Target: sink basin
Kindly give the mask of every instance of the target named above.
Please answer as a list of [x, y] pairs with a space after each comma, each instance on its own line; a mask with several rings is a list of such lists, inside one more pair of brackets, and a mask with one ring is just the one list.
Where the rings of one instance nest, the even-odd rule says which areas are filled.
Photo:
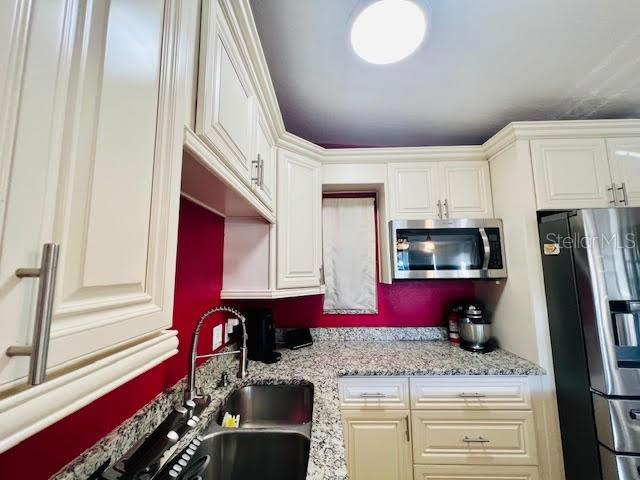
[[206, 438], [202, 443], [199, 449], [201, 455], [205, 454], [210, 456], [211, 461], [207, 463], [205, 471], [200, 473], [205, 480], [244, 480], [251, 479], [274, 480], [305, 480], [309, 453], [310, 440], [304, 435], [297, 433], [273, 431], [232, 430], [217, 433]]
[[311, 422], [313, 406], [313, 384], [298, 384], [296, 385], [256, 385], [243, 387], [232, 393], [220, 409], [218, 417], [218, 424], [220, 425], [225, 412], [235, 415], [240, 413], [240, 428], [266, 428], [282, 426], [302, 425]]

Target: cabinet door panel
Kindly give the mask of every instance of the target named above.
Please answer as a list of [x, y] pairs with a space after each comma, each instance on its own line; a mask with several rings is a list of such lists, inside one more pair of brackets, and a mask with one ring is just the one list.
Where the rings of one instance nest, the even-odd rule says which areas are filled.
[[491, 218], [493, 214], [489, 170], [488, 162], [480, 161], [460, 161], [456, 162], [440, 162], [442, 179], [443, 199], [447, 204], [443, 207], [446, 218]]
[[538, 480], [539, 478], [537, 467], [531, 466], [484, 466], [472, 465], [468, 466], [454, 465], [444, 465], [440, 466], [416, 466], [414, 472], [414, 480]]
[[609, 207], [612, 197], [608, 189], [611, 183], [611, 178], [604, 139], [549, 139], [531, 141], [531, 149], [535, 184], [538, 208], [543, 209], [587, 208]]
[[66, 102], [57, 100], [66, 95], [65, 85], [53, 81], [59, 74], [64, 80], [69, 68], [62, 57], [59, 47], [67, 38], [63, 4], [59, 2], [38, 2], [29, 13], [29, 5], [16, 2], [1, 2], [0, 7], [0, 22], [4, 28], [0, 28], [0, 52], [7, 68], [0, 70], [0, 102], [3, 106], [0, 113], [0, 221], [0, 315], [3, 320], [0, 329], [0, 386], [27, 375], [29, 364], [29, 357], [7, 357], [4, 353], [10, 345], [30, 345], [36, 305], [37, 279], [19, 279], [14, 274], [18, 268], [40, 266], [42, 244], [53, 241], [51, 219], [54, 215], [58, 173], [58, 152], [51, 146], [58, 143]]
[[71, 88], [77, 101], [67, 123], [54, 234], [61, 246], [53, 321], [50, 363], [55, 364], [112, 346], [132, 338], [171, 325], [171, 316], [163, 308], [161, 280], [154, 276], [163, 270], [164, 246], [163, 241], [167, 220], [160, 212], [164, 194], [162, 176], [167, 174], [171, 158], [157, 135], [164, 0], [142, 0], [133, 5], [125, 0], [94, 2], [84, 13], [82, 27], [86, 32], [75, 50]]
[[279, 154], [277, 197], [277, 288], [289, 288], [320, 286], [321, 245], [321, 196], [320, 163], [282, 149]]
[[[607, 140], [607, 146], [613, 181], [619, 188], [624, 181], [626, 189], [626, 193], [629, 206], [640, 206], [640, 138], [619, 138]], [[623, 201], [623, 192], [619, 189], [616, 193], [619, 201]]]
[[251, 177], [251, 147], [253, 120], [254, 98], [249, 83], [247, 74], [224, 16], [217, 4], [217, 0], [204, 0], [203, 5], [201, 39], [201, 53], [199, 73], [197, 118], [196, 123], [196, 131], [207, 143], [211, 148], [220, 153], [223, 159], [248, 184]]
[[343, 411], [343, 421], [349, 478], [353, 480], [412, 480], [411, 450], [410, 433], [409, 410], [384, 410], [382, 411]]
[[409, 164], [389, 164], [389, 184], [390, 182], [392, 219], [414, 219], [437, 218], [439, 213], [437, 203], [440, 197], [438, 186], [438, 167], [436, 163], [413, 163]]

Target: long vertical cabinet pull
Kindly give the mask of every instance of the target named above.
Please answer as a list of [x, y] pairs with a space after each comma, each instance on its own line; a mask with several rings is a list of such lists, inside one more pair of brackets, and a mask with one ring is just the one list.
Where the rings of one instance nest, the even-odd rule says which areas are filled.
[[45, 381], [53, 306], [59, 249], [59, 245], [51, 242], [43, 245], [40, 268], [23, 268], [16, 270], [15, 275], [20, 278], [39, 278], [39, 284], [37, 296], [36, 315], [31, 346], [9, 346], [5, 354], [10, 357], [19, 356], [30, 356], [28, 379], [29, 385], [39, 385]]
[[446, 198], [443, 203], [444, 209], [444, 218], [448, 219], [449, 217], [449, 210], [448, 201]]
[[261, 188], [264, 188], [264, 159], [262, 159], [260, 154], [258, 154], [258, 172], [259, 184]]
[[619, 185], [621, 186], [616, 189], [621, 191], [623, 196], [622, 199], [621, 203], [625, 205], [626, 206], [628, 206], [628, 196], [627, 191], [626, 184], [627, 183], [623, 182]]
[[260, 166], [259, 155], [257, 160], [252, 160], [251, 165], [252, 163], [252, 171], [254, 166], [255, 166], [256, 172], [255, 176], [256, 177], [252, 176], [251, 180], [256, 186], [260, 186]]
[[608, 202], [614, 205], [615, 206], [619, 205], [618, 204], [616, 191], [618, 190], [615, 185], [613, 182], [609, 188], [607, 188], [607, 191], [611, 192], [612, 196], [612, 200]]
[[439, 199], [436, 203], [436, 204], [438, 211], [438, 218], [442, 219], [442, 203]]
[[405, 422], [405, 426], [406, 430], [405, 429], [406, 434], [406, 438], [407, 442], [411, 442], [410, 425], [409, 417], [408, 415], [404, 417]]

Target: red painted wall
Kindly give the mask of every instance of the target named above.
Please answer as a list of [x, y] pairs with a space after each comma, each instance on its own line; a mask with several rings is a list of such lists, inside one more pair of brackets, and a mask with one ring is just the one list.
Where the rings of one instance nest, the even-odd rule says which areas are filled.
[[[0, 456], [0, 478], [37, 480], [46, 479], [118, 426], [164, 390], [172, 386], [186, 374], [187, 359], [191, 333], [200, 314], [208, 307], [219, 303], [222, 280], [223, 219], [216, 215], [182, 198], [180, 213], [174, 311], [174, 328], [178, 330], [180, 349], [178, 354], [62, 420], [24, 441]], [[211, 345], [211, 328], [204, 328], [200, 340], [201, 351]]]
[[266, 306], [273, 308], [274, 322], [279, 327], [404, 327], [445, 326], [445, 316], [449, 303], [475, 297], [475, 288], [472, 281], [405, 281], [388, 285], [378, 284], [378, 313], [359, 315], [324, 315], [323, 310], [323, 295], [276, 300], [269, 302], [244, 302], [241, 307]]

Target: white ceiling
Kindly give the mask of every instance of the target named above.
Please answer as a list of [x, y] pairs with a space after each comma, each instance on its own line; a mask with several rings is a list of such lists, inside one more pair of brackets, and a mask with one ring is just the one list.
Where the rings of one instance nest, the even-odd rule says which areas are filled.
[[414, 55], [399, 63], [385, 66], [369, 65], [355, 56], [348, 42], [349, 27], [354, 9], [362, 7], [361, 0], [251, 0], [253, 11], [287, 130], [316, 143], [368, 146], [462, 145], [482, 143], [510, 121], [640, 117], [640, 0], [428, 0], [430, 31], [428, 40]]

